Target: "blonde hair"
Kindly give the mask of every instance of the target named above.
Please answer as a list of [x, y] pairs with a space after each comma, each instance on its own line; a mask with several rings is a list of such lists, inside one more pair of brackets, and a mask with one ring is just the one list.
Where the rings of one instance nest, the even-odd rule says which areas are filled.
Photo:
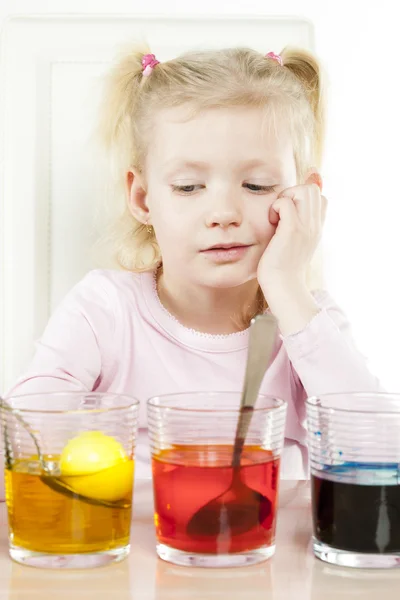
[[[153, 122], [152, 117], [159, 109], [184, 105], [192, 108], [194, 114], [208, 108], [240, 107], [265, 107], [269, 118], [264, 121], [276, 125], [277, 117], [283, 116], [291, 131], [298, 179], [302, 180], [310, 167], [320, 168], [322, 158], [324, 134], [324, 102], [321, 80], [321, 70], [317, 59], [308, 51], [287, 47], [280, 53], [284, 66], [252, 49], [242, 48], [188, 52], [174, 59], [158, 64], [148, 77], [143, 76], [142, 56], [150, 52], [148, 47], [136, 46], [122, 51], [107, 77], [100, 112], [99, 133], [112, 165], [119, 196], [123, 203], [123, 210], [104, 237], [112, 246], [117, 265], [121, 268], [137, 272], [153, 270], [161, 264], [160, 250], [153, 232], [133, 217], [127, 205], [124, 184], [127, 171], [133, 166], [143, 173], [147, 146]], [[264, 296], [260, 294], [260, 311], [265, 305]], [[308, 279], [311, 288], [312, 274]]]

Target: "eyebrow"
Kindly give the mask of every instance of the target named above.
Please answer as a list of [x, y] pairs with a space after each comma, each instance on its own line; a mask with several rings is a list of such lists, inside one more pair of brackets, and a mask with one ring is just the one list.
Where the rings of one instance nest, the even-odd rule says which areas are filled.
[[[208, 162], [202, 161], [191, 161], [175, 159], [174, 160], [168, 161], [164, 165], [169, 175], [170, 175], [179, 169], [187, 168], [201, 171], [205, 171], [209, 170], [210, 166]], [[281, 166], [280, 162], [275, 161], [268, 164], [266, 162], [259, 159], [250, 159], [240, 164], [240, 169], [247, 169], [257, 167], [264, 167], [268, 169], [275, 170], [280, 170]]]
[[179, 169], [184, 168], [191, 168], [197, 170], [201, 170], [205, 171], [209, 168], [209, 164], [207, 162], [199, 161], [175, 160], [172, 160], [166, 162], [164, 166], [168, 171], [170, 173]]

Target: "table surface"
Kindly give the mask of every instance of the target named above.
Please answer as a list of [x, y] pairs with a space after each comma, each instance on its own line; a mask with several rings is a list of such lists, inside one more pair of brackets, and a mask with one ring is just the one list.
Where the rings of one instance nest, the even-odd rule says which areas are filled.
[[400, 592], [400, 570], [378, 570], [348, 569], [329, 565], [314, 558], [310, 545], [311, 521], [309, 484], [304, 481], [295, 482], [281, 481], [281, 487], [275, 556], [268, 561], [253, 566], [234, 569], [199, 569], [175, 566], [158, 559], [155, 552], [155, 539], [152, 515], [152, 492], [150, 480], [136, 481], [135, 490], [135, 511], [132, 527], [132, 542], [130, 556], [120, 563], [101, 568], [79, 571], [45, 570], [19, 565], [9, 559], [7, 545], [6, 509], [4, 503], [0, 507], [0, 600], [60, 600], [207, 600], [211, 599], [250, 600], [336, 600], [342, 596], [346, 599], [376, 600], [380, 598], [398, 600]]

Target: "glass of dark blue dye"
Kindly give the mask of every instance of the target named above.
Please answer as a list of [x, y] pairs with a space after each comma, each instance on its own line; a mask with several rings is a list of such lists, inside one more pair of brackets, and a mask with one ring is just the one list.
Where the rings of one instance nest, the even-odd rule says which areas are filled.
[[400, 394], [370, 393], [329, 394], [307, 398], [308, 439], [310, 458], [313, 528], [313, 548], [315, 556], [324, 561], [341, 566], [372, 568], [383, 568], [400, 567]]

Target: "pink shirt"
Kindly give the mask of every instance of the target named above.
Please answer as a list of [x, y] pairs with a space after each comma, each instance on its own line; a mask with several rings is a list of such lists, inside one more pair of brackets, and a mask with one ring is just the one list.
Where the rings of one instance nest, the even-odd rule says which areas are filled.
[[[147, 440], [145, 403], [147, 398], [161, 394], [190, 391], [225, 391], [241, 390], [244, 376], [249, 330], [228, 335], [210, 335], [187, 329], [166, 311], [159, 301], [153, 272], [139, 274], [109, 270], [95, 270], [87, 274], [70, 292], [51, 318], [37, 347], [36, 355], [25, 373], [7, 395], [50, 390], [85, 390], [108, 391], [133, 395], [141, 402], [140, 428], [136, 458], [138, 477], [151, 477], [149, 448]], [[349, 325], [344, 314], [325, 291], [312, 292], [321, 310], [303, 330], [285, 337], [277, 335], [272, 362], [263, 381], [261, 392], [285, 399], [288, 403], [285, 442], [281, 463], [282, 478], [297, 479], [307, 477], [307, 459], [305, 417], [305, 399], [307, 395], [345, 391], [383, 391], [380, 383], [368, 370], [365, 359], [357, 349], [351, 337]]]

